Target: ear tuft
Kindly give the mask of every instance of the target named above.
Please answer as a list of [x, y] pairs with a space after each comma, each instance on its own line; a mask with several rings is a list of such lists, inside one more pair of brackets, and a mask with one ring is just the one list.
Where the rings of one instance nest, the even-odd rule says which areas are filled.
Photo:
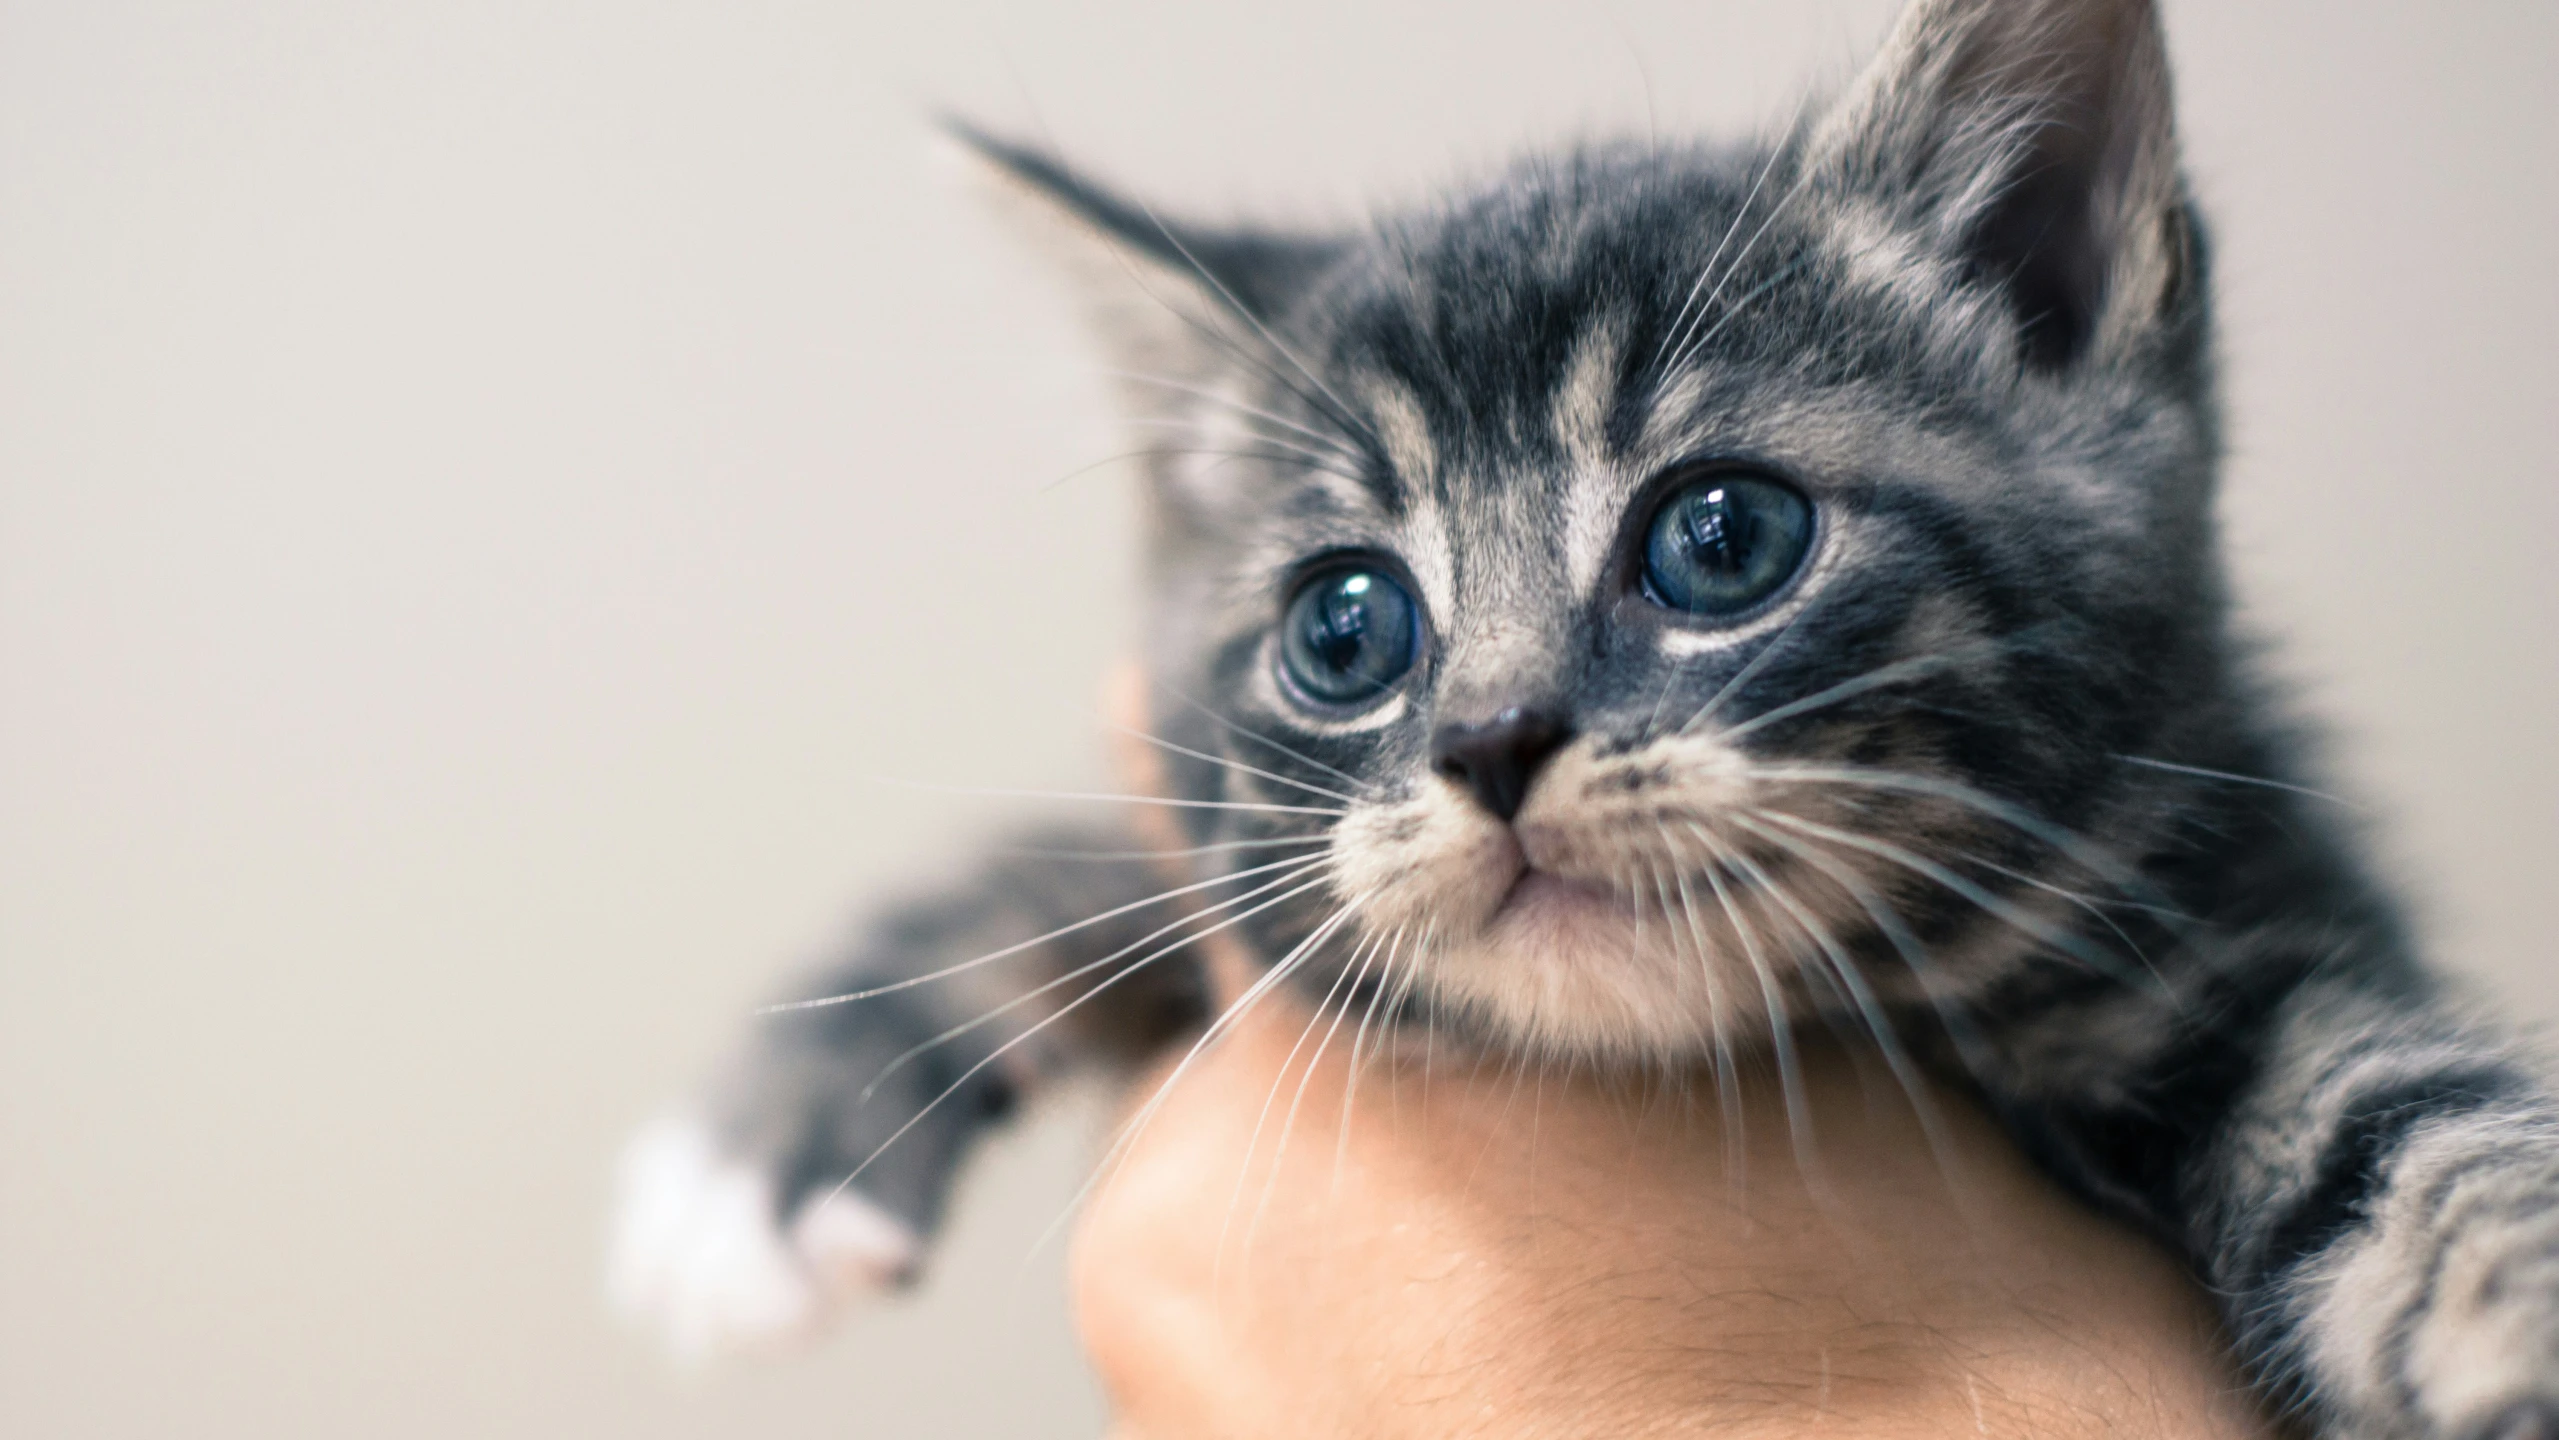
[[1913, 0], [1882, 52], [1814, 140], [1817, 157], [1844, 184], [1881, 197], [1930, 226], [1975, 275], [2006, 290], [2016, 318], [2022, 355], [2030, 365], [2055, 370], [2126, 344], [2180, 297], [2186, 246], [2164, 46], [2153, 0]]

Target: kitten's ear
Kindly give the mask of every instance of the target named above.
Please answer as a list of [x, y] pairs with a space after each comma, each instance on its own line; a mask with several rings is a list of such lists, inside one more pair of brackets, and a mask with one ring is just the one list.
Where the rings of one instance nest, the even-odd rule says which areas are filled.
[[942, 124], [990, 204], [1042, 253], [1061, 265], [1085, 300], [1114, 359], [1131, 371], [1171, 376], [1199, 374], [1273, 322], [1339, 252], [1332, 242], [1262, 232], [1194, 226], [1164, 218], [1142, 203], [1111, 192], [1046, 151], [995, 137], [961, 120], [945, 119]]
[[1811, 157], [1839, 182], [1935, 229], [1942, 244], [1974, 274], [2004, 285], [2021, 329], [2022, 353], [2031, 364], [2056, 369], [2127, 344], [2181, 296], [2190, 235], [2178, 178], [2166, 56], [2154, 0], [1911, 0], [1880, 55], [1813, 136]]

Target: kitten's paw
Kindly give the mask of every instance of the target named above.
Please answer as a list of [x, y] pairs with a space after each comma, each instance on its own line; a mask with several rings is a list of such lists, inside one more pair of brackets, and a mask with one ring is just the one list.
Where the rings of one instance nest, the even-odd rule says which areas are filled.
[[793, 1250], [818, 1277], [828, 1293], [844, 1298], [901, 1289], [916, 1278], [921, 1246], [912, 1229], [853, 1188], [816, 1193], [801, 1205], [789, 1229]]
[[680, 1358], [690, 1361], [778, 1348], [807, 1339], [843, 1302], [891, 1289], [912, 1277], [921, 1252], [913, 1229], [852, 1189], [813, 1192], [785, 1226], [774, 1180], [760, 1168], [724, 1152], [708, 1127], [692, 1119], [666, 1119], [645, 1128], [624, 1152], [608, 1276], [613, 1301], [632, 1320], [657, 1332]]
[[2504, 1172], [2478, 1166], [2466, 1187], [2448, 1187], [2453, 1218], [2431, 1240], [2425, 1267], [2403, 1267], [2418, 1278], [2412, 1304], [2394, 1335], [2405, 1392], [2413, 1397], [2425, 1433], [2457, 1440], [2559, 1440], [2559, 1213], [2548, 1202], [2559, 1190], [2559, 1172], [2535, 1165]]

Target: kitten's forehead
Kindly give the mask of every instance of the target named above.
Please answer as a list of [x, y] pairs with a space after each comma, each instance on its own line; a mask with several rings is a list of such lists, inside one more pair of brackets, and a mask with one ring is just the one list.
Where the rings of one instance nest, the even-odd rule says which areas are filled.
[[1621, 316], [1603, 311], [1586, 317], [1542, 394], [1518, 396], [1519, 413], [1503, 434], [1440, 437], [1429, 421], [1426, 395], [1407, 378], [1372, 369], [1364, 374], [1354, 391], [1383, 422], [1375, 427], [1400, 496], [1393, 528], [1428, 589], [1450, 610], [1501, 617], [1496, 625], [1513, 648], [1554, 624], [1530, 625], [1518, 611], [1533, 611], [1558, 620], [1566, 599], [1595, 589], [1613, 547], [1628, 493], [1642, 479], [1641, 461], [1608, 439], [1608, 422], [1617, 409], [1628, 326]]
[[1298, 317], [1320, 370], [1348, 376], [1403, 485], [1439, 485], [1442, 498], [1587, 473], [1605, 459], [1667, 458], [1717, 444], [1716, 428], [1781, 403], [1821, 408], [1817, 391], [1847, 387], [1865, 410], [1941, 407], [1983, 380], [1977, 297], [1961, 294], [1960, 276], [1917, 259], [1923, 238], [1864, 197], [1806, 183], [1788, 150], [1602, 150], [1516, 168], [1471, 197], [1381, 225]]
[[1573, 441], [1554, 424], [1558, 408], [1575, 409], [1583, 434], [1596, 439], [1629, 417], [1617, 411], [1632, 369], [1643, 362], [1633, 342], [1661, 331], [1656, 313], [1672, 267], [1695, 268], [1693, 237], [1733, 207], [1711, 173], [1682, 176], [1682, 204], [1653, 197], [1639, 180], [1666, 181], [1665, 175], [1591, 175], [1583, 172], [1619, 168], [1595, 158], [1552, 172], [1532, 166], [1471, 199], [1383, 226], [1314, 315], [1328, 362], [1365, 377], [1365, 388], [1387, 397], [1393, 424], [1420, 432], [1433, 466], [1413, 474], [1482, 481], [1510, 473], [1549, 473]]
[[[1643, 366], [1636, 348], [1660, 328], [1645, 313], [1653, 286], [1629, 282], [1646, 266], [1637, 244], [1663, 219], [1629, 213], [1640, 186], [1605, 184], [1581, 173], [1592, 161], [1557, 172], [1514, 176], [1473, 199], [1381, 227], [1311, 314], [1311, 345], [1344, 404], [1366, 429], [1379, 471], [1361, 494], [1319, 475], [1312, 482], [1391, 538], [1440, 606], [1514, 608], [1503, 601], [1534, 596], [1550, 611], [1559, 596], [1586, 593], [1598, 578], [1644, 446], [1617, 432], [1641, 421], [1629, 381]], [[1705, 187], [1690, 177], [1687, 213], [1700, 225]]]

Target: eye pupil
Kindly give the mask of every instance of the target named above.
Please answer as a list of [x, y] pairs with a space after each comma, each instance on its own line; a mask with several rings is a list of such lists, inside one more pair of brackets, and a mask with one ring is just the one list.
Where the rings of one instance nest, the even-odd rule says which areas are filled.
[[1419, 616], [1409, 596], [1399, 584], [1376, 571], [1345, 568], [1320, 574], [1303, 584], [1291, 601], [1281, 627], [1281, 663], [1296, 689], [1320, 703], [1330, 705], [1364, 704], [1381, 697], [1411, 666], [1418, 652]]
[[1748, 514], [1736, 510], [1721, 486], [1701, 495], [1686, 507], [1686, 521], [1691, 545], [1701, 562], [1726, 573], [1737, 572], [1742, 568], [1751, 541]]
[[1645, 591], [1659, 605], [1693, 614], [1726, 615], [1745, 611], [1779, 590], [1800, 566], [1811, 542], [1813, 515], [1810, 503], [1792, 487], [1756, 476], [1733, 476], [1695, 483], [1674, 494], [1658, 511], [1645, 547]]
[[1367, 589], [1364, 577], [1355, 577], [1354, 581], [1327, 598], [1323, 608], [1322, 634], [1315, 644], [1325, 665], [1337, 670], [1348, 670], [1356, 663], [1370, 625], [1367, 608], [1356, 596]]

